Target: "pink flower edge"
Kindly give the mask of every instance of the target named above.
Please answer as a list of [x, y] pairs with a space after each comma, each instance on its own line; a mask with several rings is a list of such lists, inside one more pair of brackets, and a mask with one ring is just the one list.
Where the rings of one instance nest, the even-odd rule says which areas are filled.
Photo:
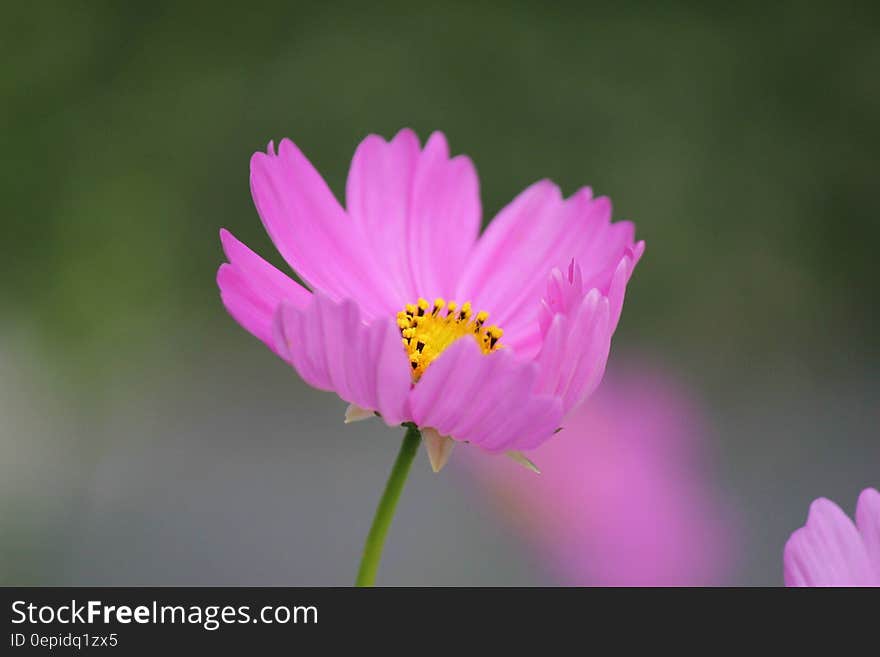
[[811, 504], [806, 524], [794, 532], [786, 543], [783, 555], [785, 585], [795, 587], [817, 587], [880, 586], [880, 494], [876, 489], [867, 488], [860, 494], [857, 504], [855, 524], [834, 502], [821, 497]]

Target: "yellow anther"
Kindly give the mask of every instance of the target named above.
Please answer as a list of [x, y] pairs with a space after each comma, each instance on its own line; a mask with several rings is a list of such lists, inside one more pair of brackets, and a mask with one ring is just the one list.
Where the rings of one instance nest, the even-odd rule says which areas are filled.
[[[473, 316], [470, 302], [462, 304], [460, 308], [456, 302], [437, 298], [428, 314], [429, 305], [426, 299], [419, 298], [416, 305], [406, 304], [406, 311], [398, 313], [398, 323], [412, 370], [413, 381], [418, 381], [428, 366], [450, 345], [463, 336], [470, 335], [474, 338], [485, 355], [503, 346], [498, 342], [503, 332], [497, 326], [483, 327], [489, 316], [488, 312], [482, 311]], [[444, 307], [448, 310], [445, 315], [439, 313]]]

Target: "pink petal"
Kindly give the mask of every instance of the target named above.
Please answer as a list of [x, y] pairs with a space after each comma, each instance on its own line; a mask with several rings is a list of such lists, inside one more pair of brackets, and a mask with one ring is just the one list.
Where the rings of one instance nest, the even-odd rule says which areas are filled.
[[290, 304], [282, 304], [275, 316], [274, 327], [275, 344], [280, 354], [291, 363], [306, 383], [317, 388], [336, 392], [345, 401], [380, 413], [387, 424], [393, 426], [407, 420], [407, 398], [411, 385], [410, 371], [398, 328], [391, 318], [379, 318], [368, 324], [364, 323], [359, 306], [349, 299], [338, 303], [320, 293], [316, 293], [306, 308], [298, 308]]
[[622, 311], [627, 284], [645, 249], [645, 241], [640, 241], [631, 248], [627, 248], [624, 255], [620, 260], [606, 289], [600, 289], [609, 298], [611, 315], [610, 328], [612, 333], [616, 330]]
[[588, 287], [596, 287], [605, 293], [611, 277], [617, 268], [621, 258], [630, 251], [638, 251], [639, 259], [644, 248], [644, 244], [638, 245], [634, 243], [635, 227], [632, 222], [626, 221], [610, 223], [611, 215], [611, 203], [606, 197], [597, 200], [607, 200], [606, 214], [602, 216], [598, 229], [591, 237], [586, 248], [575, 256], [582, 266], [585, 283]]
[[361, 142], [355, 152], [348, 175], [346, 190], [346, 207], [351, 220], [359, 227], [362, 237], [369, 246], [376, 264], [392, 282], [394, 293], [400, 305], [412, 302], [419, 297], [410, 267], [410, 255], [406, 238], [410, 215], [410, 202], [415, 170], [420, 156], [420, 146], [417, 136], [411, 130], [405, 129], [400, 131], [390, 143], [376, 135], [370, 135]]
[[793, 533], [784, 547], [784, 578], [786, 586], [870, 586], [878, 584], [862, 538], [849, 517], [835, 503], [823, 498], [814, 501], [811, 505], [806, 525]]
[[607, 197], [593, 198], [589, 188], [582, 189], [567, 200], [563, 200], [558, 188], [549, 181], [541, 181], [526, 189], [498, 214], [480, 239], [459, 285], [457, 296], [471, 299], [475, 307], [489, 311], [493, 322], [503, 327], [510, 344], [532, 339], [546, 280], [552, 269], [566, 267], [573, 258], [581, 264], [586, 289], [596, 287], [605, 294], [627, 248], [633, 248], [634, 227], [628, 222], [610, 223], [611, 205]]
[[562, 219], [564, 203], [558, 188], [549, 181], [539, 181], [522, 192], [498, 214], [478, 241], [476, 249], [460, 280], [456, 296], [473, 302], [475, 307], [489, 312], [493, 322], [502, 325], [513, 309], [516, 293], [527, 293], [529, 286], [542, 285], [551, 268], [562, 263], [547, 264], [560, 249], [563, 240]]
[[533, 390], [537, 374], [535, 364], [519, 360], [509, 351], [503, 349], [488, 355], [483, 354], [474, 340], [464, 337], [451, 345], [426, 370], [412, 391], [410, 401], [414, 421], [420, 426], [430, 427], [457, 440], [474, 443], [489, 451], [496, 452], [518, 449], [527, 444], [536, 444], [550, 437], [558, 426], [561, 418], [561, 405], [559, 400], [551, 396], [534, 394]]
[[277, 156], [270, 145], [268, 153], [255, 153], [251, 160], [251, 189], [256, 207], [266, 229], [282, 256], [309, 286], [335, 299], [356, 298], [369, 317], [395, 313], [398, 304], [381, 273], [373, 264], [366, 245], [320, 175], [292, 141], [286, 139], [281, 142]]
[[218, 270], [216, 280], [221, 292], [221, 298], [225, 307], [230, 314], [243, 328], [262, 341], [274, 351], [276, 351], [272, 334], [272, 327], [271, 323], [272, 309], [268, 304], [264, 303], [249, 285], [241, 273], [228, 263], [224, 263]]
[[876, 576], [880, 586], [880, 492], [872, 488], [868, 488], [861, 492], [858, 500], [856, 512], [856, 523], [864, 542]]
[[430, 137], [420, 158], [413, 185], [408, 238], [412, 268], [417, 288], [424, 297], [452, 297], [476, 242], [481, 222], [481, 207], [478, 177], [470, 159], [460, 155], [449, 160], [449, 150], [445, 135], [436, 131]]
[[536, 360], [539, 367], [539, 376], [536, 387], [538, 393], [554, 395], [562, 399], [562, 410], [566, 413], [580, 404], [595, 390], [603, 376], [610, 349], [611, 336], [609, 300], [593, 288], [575, 307], [555, 315], [547, 331], [541, 352]]
[[473, 165], [468, 158], [460, 156], [450, 160], [446, 141], [442, 133], [434, 133], [422, 151], [415, 133], [404, 128], [390, 143], [375, 135], [368, 136], [359, 146], [354, 156], [347, 183], [346, 205], [353, 222], [358, 225], [376, 264], [391, 283], [398, 308], [421, 297], [450, 297], [478, 233], [481, 215], [478, 181]]
[[217, 280], [224, 304], [236, 320], [246, 329], [274, 350], [272, 334], [272, 317], [278, 304], [285, 300], [300, 308], [309, 302], [310, 293], [256, 254], [223, 228], [220, 233], [221, 241], [229, 263], [222, 265], [218, 271]]
[[307, 290], [255, 253], [225, 229], [221, 229], [220, 236], [224, 252], [232, 266], [239, 270], [252, 287], [266, 300], [272, 301], [276, 304], [281, 300], [287, 300], [297, 306], [304, 306], [312, 296]]

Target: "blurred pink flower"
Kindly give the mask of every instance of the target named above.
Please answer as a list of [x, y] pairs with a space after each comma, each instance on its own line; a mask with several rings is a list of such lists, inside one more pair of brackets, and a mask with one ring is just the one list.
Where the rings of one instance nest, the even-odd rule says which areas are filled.
[[504, 208], [480, 237], [481, 209], [476, 171], [467, 156], [450, 157], [445, 136], [435, 132], [422, 149], [414, 132], [402, 129], [390, 143], [372, 134], [355, 151], [346, 186], [346, 210], [339, 204], [320, 175], [292, 141], [286, 140], [251, 159], [251, 190], [261, 220], [280, 253], [311, 291], [293, 281], [223, 230], [220, 237], [229, 262], [220, 267], [217, 278], [223, 301], [231, 316], [293, 366], [309, 385], [334, 392], [352, 405], [350, 418], [378, 412], [389, 426], [414, 421], [433, 441], [467, 440], [491, 452], [533, 448], [551, 436], [569, 410], [581, 403], [600, 382], [629, 279], [645, 245], [634, 241], [634, 226], [628, 222], [611, 223], [611, 202], [585, 188], [563, 200], [558, 187], [545, 179], [529, 187]]
[[709, 585], [723, 583], [731, 568], [733, 553], [731, 519], [726, 506], [719, 503], [707, 481], [700, 413], [683, 390], [659, 373], [628, 370], [608, 379], [587, 403], [575, 411], [560, 434], [528, 455], [543, 472], [539, 477], [507, 460], [489, 459], [478, 453], [464, 461], [471, 476], [486, 487], [504, 516], [540, 556], [542, 564], [557, 583], [565, 585]]
[[811, 504], [806, 524], [791, 535], [784, 548], [784, 579], [786, 586], [799, 587], [858, 586], [880, 586], [880, 492], [871, 488], [863, 490], [857, 503], [855, 524], [834, 502], [824, 498], [817, 499]]

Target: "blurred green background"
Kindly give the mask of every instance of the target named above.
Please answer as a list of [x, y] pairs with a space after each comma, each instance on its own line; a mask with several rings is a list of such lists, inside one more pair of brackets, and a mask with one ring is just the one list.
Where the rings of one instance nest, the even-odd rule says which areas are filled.
[[[413, 3], [186, 3], [22, 2], [4, 7], [0, 117], [3, 128], [0, 307], [1, 427], [5, 467], [0, 538], [3, 583], [106, 583], [68, 556], [80, 537], [75, 528], [94, 503], [94, 474], [120, 441], [185, 440], [180, 425], [167, 422], [169, 405], [190, 419], [277, 379], [275, 414], [287, 399], [308, 409], [317, 399], [225, 314], [213, 278], [222, 259], [217, 230], [223, 225], [276, 265], [282, 264], [260, 225], [248, 191], [248, 160], [270, 140], [291, 136], [340, 195], [354, 146], [370, 131], [389, 137], [402, 127], [445, 131], [454, 153], [468, 153], [479, 170], [486, 221], [527, 184], [547, 176], [569, 194], [585, 183], [614, 200], [616, 218], [633, 219], [649, 247], [631, 285], [614, 353], [662, 362], [695, 391], [711, 416], [718, 486], [742, 509], [746, 552], [732, 583], [781, 582], [781, 544], [803, 520], [810, 499], [827, 494], [850, 506], [860, 488], [880, 483], [876, 276], [874, 250], [880, 239], [877, 167], [880, 148], [880, 12], [876, 3], [606, 3], [447, 3], [426, 8]], [[394, 452], [391, 441], [383, 443], [361, 493], [371, 499]], [[256, 443], [272, 422], [264, 413], [246, 439]], [[173, 568], [162, 582], [131, 574], [135, 583], [176, 583]]]

